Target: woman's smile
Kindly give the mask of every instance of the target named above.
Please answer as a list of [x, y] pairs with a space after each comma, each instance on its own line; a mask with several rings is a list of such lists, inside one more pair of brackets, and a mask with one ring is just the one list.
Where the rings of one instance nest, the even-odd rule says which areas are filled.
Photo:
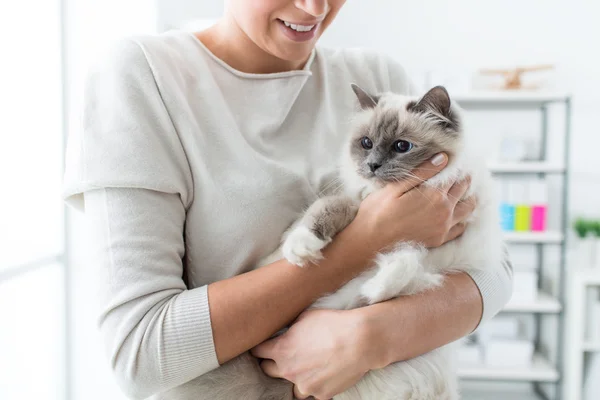
[[311, 40], [315, 37], [319, 27], [321, 21], [315, 21], [311, 23], [295, 23], [287, 21], [281, 19], [277, 19], [277, 22], [284, 34], [290, 39], [297, 42], [302, 42]]

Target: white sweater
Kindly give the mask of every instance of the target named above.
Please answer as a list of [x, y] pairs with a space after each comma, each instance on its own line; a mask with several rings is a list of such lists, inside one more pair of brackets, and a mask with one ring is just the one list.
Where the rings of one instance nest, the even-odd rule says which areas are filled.
[[[357, 50], [315, 50], [303, 70], [261, 75], [238, 72], [214, 56], [191, 33], [176, 31], [161, 35], [138, 37], [118, 42], [90, 74], [86, 88], [82, 129], [69, 138], [64, 193], [67, 203], [86, 212], [94, 247], [87, 267], [95, 276], [99, 322], [114, 372], [124, 391], [133, 398], [172, 398], [164, 392], [218, 367], [212, 335], [207, 285], [250, 270], [257, 261], [275, 250], [285, 229], [335, 176], [335, 168], [356, 102], [349, 83], [354, 82], [372, 92], [391, 91], [408, 94], [410, 85], [403, 69], [388, 57]], [[472, 275], [484, 299], [484, 321], [497, 313], [510, 297], [512, 271], [508, 262], [502, 270]]]

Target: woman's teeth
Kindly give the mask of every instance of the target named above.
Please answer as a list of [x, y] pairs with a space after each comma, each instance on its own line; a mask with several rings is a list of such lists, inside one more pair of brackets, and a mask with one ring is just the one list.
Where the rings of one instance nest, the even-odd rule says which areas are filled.
[[288, 27], [299, 32], [307, 32], [313, 29], [315, 25], [302, 25], [292, 24], [285, 21], [282, 22]]

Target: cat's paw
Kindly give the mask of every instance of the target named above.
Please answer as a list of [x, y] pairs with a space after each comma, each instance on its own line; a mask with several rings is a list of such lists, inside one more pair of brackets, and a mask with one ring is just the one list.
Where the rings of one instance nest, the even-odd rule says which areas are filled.
[[331, 242], [331, 238], [320, 239], [306, 227], [301, 226], [294, 229], [285, 240], [282, 250], [284, 256], [289, 262], [298, 266], [302, 267], [310, 263], [316, 262], [322, 259], [322, 255], [321, 250]]

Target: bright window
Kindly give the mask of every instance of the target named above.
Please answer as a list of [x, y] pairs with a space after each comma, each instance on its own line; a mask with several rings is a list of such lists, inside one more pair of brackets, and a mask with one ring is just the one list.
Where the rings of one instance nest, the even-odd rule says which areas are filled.
[[4, 1], [0, 6], [0, 46], [2, 53], [0, 64], [0, 173], [2, 191], [0, 198], [0, 313], [2, 320], [0, 331], [0, 400], [31, 399], [56, 400], [65, 398], [65, 365], [64, 336], [65, 332], [64, 275], [63, 255], [64, 251], [63, 207], [60, 195], [62, 172], [63, 120], [61, 69], [61, 9], [59, 0]]

